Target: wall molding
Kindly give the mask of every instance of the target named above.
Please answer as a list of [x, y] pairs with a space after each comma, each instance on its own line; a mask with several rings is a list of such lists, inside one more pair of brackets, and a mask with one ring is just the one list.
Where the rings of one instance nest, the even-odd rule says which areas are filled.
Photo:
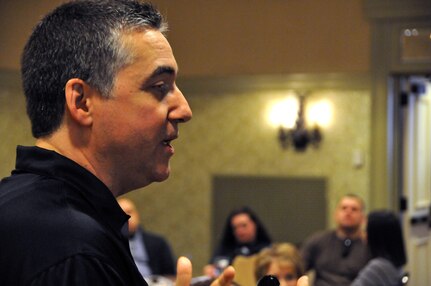
[[[209, 92], [213, 94], [222, 94], [228, 92], [247, 92], [251, 91], [255, 92], [271, 90], [283, 90], [290, 89], [311, 91], [316, 90], [334, 89], [339, 90], [347, 89], [350, 90], [369, 90], [371, 85], [371, 76], [367, 73], [356, 73], [352, 74], [344, 73], [336, 73], [314, 74], [287, 74], [265, 75], [241, 76], [217, 77], [178, 77], [177, 82], [179, 87], [185, 95], [189, 95]], [[0, 69], [0, 86], [5, 88], [14, 89], [22, 89], [21, 76], [20, 71]]]
[[427, 17], [431, 16], [431, 1], [429, 0], [365, 0], [364, 3], [364, 9], [365, 13], [370, 19], [375, 20], [397, 19], [410, 18], [416, 18]]
[[366, 73], [349, 74], [345, 73], [330, 73], [326, 74], [289, 74], [267, 75], [245, 76], [219, 77], [200, 77], [180, 78], [176, 81], [179, 87], [185, 95], [189, 95], [202, 93], [221, 94], [229, 92], [245, 92], [250, 91], [255, 92], [273, 90], [282, 90], [291, 89], [312, 91], [313, 90], [336, 89], [361, 90], [369, 90], [371, 83], [370, 75]]
[[394, 78], [398, 74], [421, 74], [428, 73], [430, 69], [430, 64], [426, 62], [418, 63], [401, 62], [400, 57], [399, 35], [402, 28], [412, 25], [430, 26], [431, 20], [431, 0], [364, 0], [363, 5], [365, 15], [371, 23], [371, 68], [372, 87], [371, 94], [372, 102], [371, 137], [371, 153], [370, 194], [371, 208], [391, 208], [398, 211], [398, 191], [400, 187], [398, 179], [398, 164], [402, 161], [397, 152], [399, 136], [396, 124], [399, 115], [397, 111], [397, 99], [391, 90]]

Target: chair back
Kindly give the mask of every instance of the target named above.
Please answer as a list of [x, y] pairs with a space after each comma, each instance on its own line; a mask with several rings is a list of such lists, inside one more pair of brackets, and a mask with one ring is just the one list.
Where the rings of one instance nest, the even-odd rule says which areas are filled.
[[232, 265], [235, 269], [235, 276], [234, 281], [240, 285], [247, 286], [256, 285], [257, 282], [255, 278], [255, 267], [256, 255], [246, 256], [239, 255], [234, 258]]

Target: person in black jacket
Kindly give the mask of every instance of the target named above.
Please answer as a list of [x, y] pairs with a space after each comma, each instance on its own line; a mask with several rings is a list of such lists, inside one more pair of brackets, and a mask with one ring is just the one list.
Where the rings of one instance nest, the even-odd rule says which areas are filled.
[[[170, 160], [174, 153], [173, 141], [178, 137], [179, 125], [191, 119], [192, 112], [184, 96], [176, 85], [178, 66], [166, 36], [167, 24], [157, 9], [153, 5], [136, 0], [76, 0], [62, 4], [44, 16], [34, 28], [24, 48], [21, 61], [21, 72], [27, 112], [35, 142], [34, 146], [18, 146], [16, 165], [10, 176], [0, 181], [0, 263], [0, 285], [83, 286], [95, 285], [114, 286], [143, 286], [148, 285], [139, 272], [130, 253], [125, 226], [128, 217], [118, 205], [116, 197], [156, 182], [165, 181], [170, 173]], [[182, 256], [178, 261], [176, 286], [190, 286], [192, 270], [190, 261]], [[227, 286], [233, 278], [234, 270], [230, 268], [213, 284]]]
[[148, 277], [153, 275], [168, 276], [172, 276], [176, 275], [174, 257], [171, 248], [166, 239], [159, 235], [145, 230], [140, 223], [140, 217], [135, 204], [129, 199], [125, 198], [121, 198], [117, 201], [126, 214], [130, 215], [128, 223], [130, 249], [135, 262], [139, 270], [143, 277]]
[[[158, 10], [153, 5], [136, 0], [74, 0], [62, 4], [43, 17], [35, 27], [25, 45], [21, 60], [21, 77], [32, 134], [35, 139], [34, 146], [18, 146], [16, 166], [11, 175], [0, 181], [0, 285], [31, 286], [144, 286], [148, 285], [139, 272], [129, 251], [126, 224], [128, 217], [118, 205], [116, 197], [167, 179], [171, 173], [170, 160], [175, 152], [173, 142], [179, 137], [179, 125], [191, 120], [192, 112], [186, 99], [176, 84], [179, 69], [171, 47], [166, 37], [167, 24]], [[176, 286], [189, 286], [192, 276], [192, 264], [186, 257], [179, 257], [177, 267]], [[229, 286], [234, 279], [234, 269], [229, 267], [213, 282], [213, 286]]]

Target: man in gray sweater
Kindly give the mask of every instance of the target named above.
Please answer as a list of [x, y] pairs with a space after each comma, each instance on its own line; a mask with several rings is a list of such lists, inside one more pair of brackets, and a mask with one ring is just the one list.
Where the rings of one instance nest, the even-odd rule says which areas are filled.
[[304, 260], [306, 271], [314, 270], [315, 274], [314, 285], [317, 286], [348, 286], [355, 278], [359, 272], [366, 264], [370, 258], [370, 254], [364, 239], [364, 232], [362, 227], [365, 219], [365, 205], [363, 201], [359, 196], [352, 194], [347, 194], [341, 198], [337, 205], [334, 218], [337, 225], [336, 229], [319, 232], [313, 235], [304, 242], [301, 248], [301, 253]]

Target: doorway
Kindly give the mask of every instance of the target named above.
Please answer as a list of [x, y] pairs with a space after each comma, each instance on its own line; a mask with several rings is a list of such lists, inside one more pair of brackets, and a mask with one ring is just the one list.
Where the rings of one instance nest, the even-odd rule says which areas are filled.
[[372, 104], [372, 125], [370, 193], [371, 208], [387, 208], [399, 211], [402, 218], [408, 258], [406, 269], [410, 275], [409, 285], [431, 285], [431, 251], [429, 221], [431, 188], [430, 183], [431, 171], [430, 167], [431, 129], [430, 85], [431, 59], [430, 39], [431, 29], [431, 4], [429, 0], [406, 1], [364, 0], [364, 9], [370, 23], [372, 37], [371, 46]]
[[422, 75], [403, 75], [394, 77], [394, 92], [398, 94], [399, 104], [399, 149], [398, 147], [399, 157], [398, 195], [400, 199], [399, 209], [401, 214], [408, 258], [406, 269], [410, 277], [409, 285], [431, 285], [431, 248], [430, 225], [431, 187], [431, 77]]

